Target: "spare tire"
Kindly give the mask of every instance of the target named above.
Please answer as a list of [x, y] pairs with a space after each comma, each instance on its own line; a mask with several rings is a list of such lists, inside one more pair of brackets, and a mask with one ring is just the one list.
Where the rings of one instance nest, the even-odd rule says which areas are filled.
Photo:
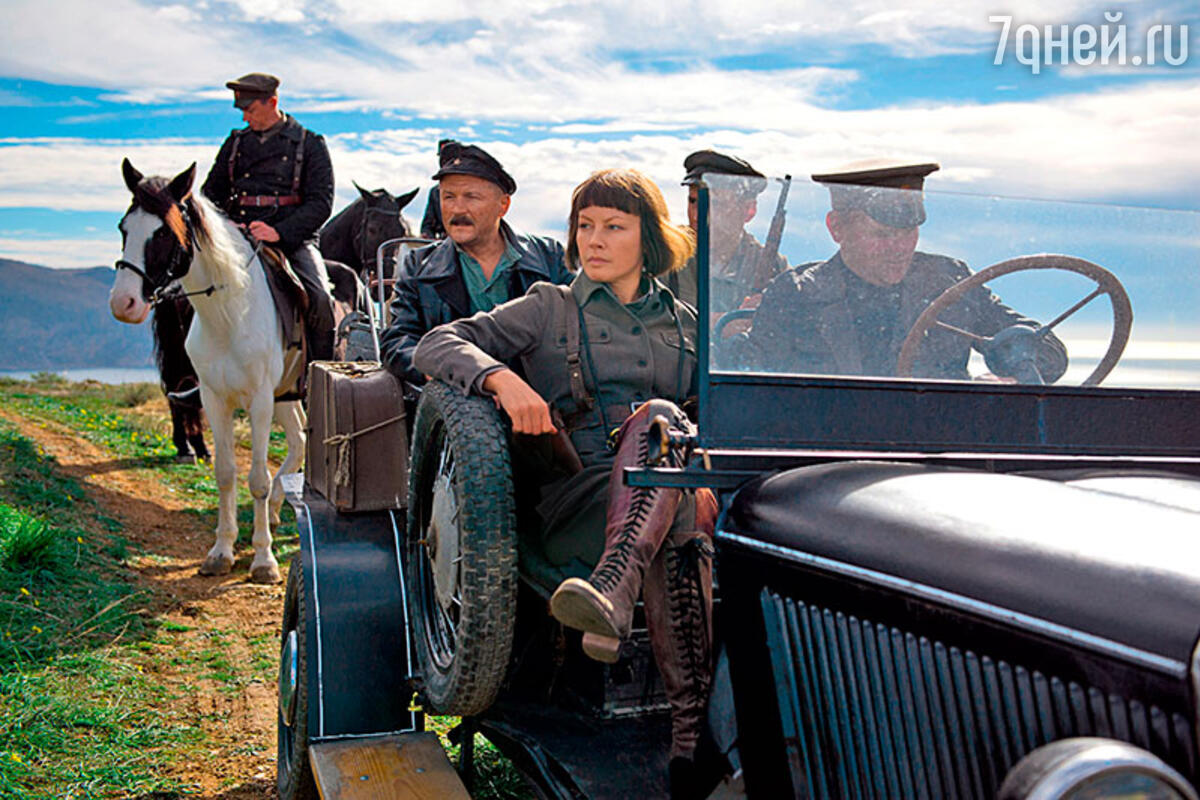
[[417, 675], [429, 712], [465, 716], [479, 714], [491, 705], [505, 677], [512, 647], [517, 587], [516, 520], [508, 432], [494, 404], [488, 399], [462, 394], [436, 380], [424, 387], [414, 421], [405, 552], [406, 583]]

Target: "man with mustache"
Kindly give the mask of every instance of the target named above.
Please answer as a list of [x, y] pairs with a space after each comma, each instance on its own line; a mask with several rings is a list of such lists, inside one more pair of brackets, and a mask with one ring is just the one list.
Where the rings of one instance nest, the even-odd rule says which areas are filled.
[[[747, 337], [738, 342], [741, 366], [763, 371], [894, 377], [902, 343], [919, 315], [945, 290], [973, 273], [961, 260], [916, 250], [919, 227], [926, 219], [922, 190], [925, 177], [940, 167], [934, 163], [917, 164], [879, 159], [848, 164], [835, 172], [812, 175], [812, 179], [830, 190], [831, 206], [825, 224], [839, 251], [825, 262], [803, 264], [781, 274], [768, 285]], [[993, 374], [982, 377], [1029, 380], [1025, 364], [1034, 363], [1040, 380], [1052, 384], [1066, 371], [1066, 347], [1052, 333], [1040, 338], [1032, 335], [1039, 324], [1013, 310], [982, 285], [945, 311], [939, 321], [982, 337], [1002, 336], [1021, 345], [1012, 358], [988, 364]], [[967, 380], [972, 339], [946, 328], [930, 328], [913, 364], [913, 378]]]
[[412, 354], [422, 336], [433, 327], [482, 311], [524, 294], [534, 282], [567, 283], [571, 277], [565, 267], [563, 245], [550, 238], [519, 233], [503, 220], [517, 184], [496, 159], [479, 147], [445, 139], [439, 145], [440, 170], [432, 177], [438, 182], [441, 215], [448, 238], [410, 253], [404, 259], [390, 304], [391, 322], [381, 337], [382, 360], [392, 373], [415, 386], [425, 383], [425, 377], [412, 366]]

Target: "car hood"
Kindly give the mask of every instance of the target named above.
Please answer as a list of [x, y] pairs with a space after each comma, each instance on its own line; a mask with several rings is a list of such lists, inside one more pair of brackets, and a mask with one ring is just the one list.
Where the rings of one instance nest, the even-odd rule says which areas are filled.
[[753, 481], [738, 492], [721, 521], [719, 536], [742, 536], [835, 565], [850, 565], [859, 579], [907, 582], [1048, 622], [1189, 665], [1200, 627], [1200, 480], [1179, 474], [1104, 470], [1010, 474], [887, 462], [842, 462], [794, 469]]

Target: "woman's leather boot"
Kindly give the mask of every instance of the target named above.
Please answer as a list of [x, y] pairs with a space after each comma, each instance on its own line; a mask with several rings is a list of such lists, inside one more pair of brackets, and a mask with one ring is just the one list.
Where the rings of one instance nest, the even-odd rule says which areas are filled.
[[583, 649], [591, 658], [610, 663], [617, 661], [621, 641], [629, 635], [634, 607], [642, 590], [643, 577], [673, 525], [682, 494], [677, 488], [625, 486], [622, 469], [629, 466], [645, 466], [648, 462], [647, 431], [654, 417], [662, 415], [681, 432], [690, 432], [690, 422], [679, 408], [669, 401], [655, 400], [644, 403], [623, 423], [618, 436], [618, 448], [608, 488], [609, 495], [604, 552], [588, 580], [570, 578], [560, 584], [551, 599], [551, 614], [563, 624], [584, 632]]

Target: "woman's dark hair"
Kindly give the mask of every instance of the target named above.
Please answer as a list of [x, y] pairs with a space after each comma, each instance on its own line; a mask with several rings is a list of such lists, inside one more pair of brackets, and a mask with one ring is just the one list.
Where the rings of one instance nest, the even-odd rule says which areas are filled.
[[659, 276], [682, 268], [695, 251], [693, 234], [688, 228], [672, 224], [661, 191], [649, 177], [634, 169], [608, 169], [595, 172], [573, 190], [566, 257], [568, 269], [575, 270], [579, 269], [579, 255], [576, 237], [576, 229], [580, 210], [593, 206], [616, 209], [639, 217], [641, 224], [641, 245], [645, 271], [653, 276]]

